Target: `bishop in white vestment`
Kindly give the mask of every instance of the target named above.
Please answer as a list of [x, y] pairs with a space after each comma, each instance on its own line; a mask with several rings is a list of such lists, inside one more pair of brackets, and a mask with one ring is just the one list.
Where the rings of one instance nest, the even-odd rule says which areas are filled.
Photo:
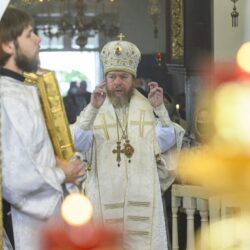
[[151, 90], [149, 94], [150, 101], [138, 92], [134, 87], [134, 78], [140, 55], [138, 48], [132, 43], [125, 41], [116, 41], [106, 44], [102, 52], [106, 81], [97, 86], [92, 95], [90, 104], [82, 111], [75, 124], [71, 128], [76, 149], [86, 153], [90, 168], [87, 179], [84, 184], [85, 193], [91, 199], [95, 212], [95, 218], [102, 221], [105, 225], [110, 226], [122, 231], [124, 235], [124, 249], [129, 250], [166, 250], [168, 245], [166, 234], [161, 193], [169, 187], [174, 179], [175, 162], [176, 156], [172, 151], [180, 147], [184, 132], [182, 128], [171, 122], [163, 103], [162, 90], [157, 83], [149, 83]]

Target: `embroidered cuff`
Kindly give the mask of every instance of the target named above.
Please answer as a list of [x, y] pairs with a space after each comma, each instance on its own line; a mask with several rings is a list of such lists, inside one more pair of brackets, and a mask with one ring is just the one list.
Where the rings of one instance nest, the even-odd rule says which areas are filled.
[[154, 109], [155, 114], [158, 116], [161, 123], [163, 127], [167, 127], [171, 125], [172, 122], [171, 122], [167, 109], [166, 109], [164, 104], [161, 104], [161, 105], [155, 108]]

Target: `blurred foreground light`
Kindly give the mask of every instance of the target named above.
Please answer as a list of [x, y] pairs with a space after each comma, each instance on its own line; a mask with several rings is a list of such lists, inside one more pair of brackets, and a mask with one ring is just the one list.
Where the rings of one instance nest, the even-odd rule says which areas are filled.
[[212, 142], [214, 143], [191, 149], [182, 150], [179, 160], [178, 169], [178, 175], [183, 183], [194, 185], [201, 185], [212, 189], [216, 191], [225, 193], [235, 191], [236, 192], [250, 191], [250, 185], [249, 181], [250, 177], [250, 159], [249, 148], [238, 144], [217, 142]]
[[237, 62], [240, 67], [240, 68], [249, 73], [250, 73], [250, 42], [247, 42], [242, 45], [238, 51], [237, 56]]
[[250, 106], [250, 85], [247, 81], [246, 84], [238, 84], [233, 82], [226, 85], [219, 89], [215, 95], [214, 110], [214, 122], [217, 134], [220, 138], [229, 142], [237, 143], [241, 143], [245, 144], [250, 145], [250, 118], [249, 114]]
[[240, 217], [226, 218], [220, 221], [215, 222], [210, 224], [210, 227], [205, 229], [203, 233], [206, 235], [204, 238], [204, 242], [200, 242], [204, 249], [217, 250], [221, 249], [222, 250], [246, 250], [250, 249], [249, 225], [250, 221], [249, 215], [248, 216]]
[[67, 196], [64, 201], [61, 208], [61, 213], [64, 220], [68, 223], [75, 226], [79, 226], [85, 224], [91, 220], [93, 212], [93, 208], [91, 203], [89, 199], [83, 195], [78, 193], [74, 193], [72, 194]]

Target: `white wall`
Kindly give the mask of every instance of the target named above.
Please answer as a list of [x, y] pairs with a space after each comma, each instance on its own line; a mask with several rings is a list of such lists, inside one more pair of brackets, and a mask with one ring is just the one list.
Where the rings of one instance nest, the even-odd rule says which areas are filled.
[[165, 0], [160, 0], [161, 6], [161, 15], [158, 24], [158, 29], [159, 31], [157, 40], [154, 37], [153, 28], [153, 22], [148, 13], [148, 0], [119, 0], [120, 16], [121, 32], [123, 32], [126, 36], [125, 40], [129, 40], [137, 45], [143, 54], [147, 54], [154, 53], [157, 51], [166, 51], [166, 36], [165, 5]]
[[[148, 54], [166, 50], [166, 28], [165, 13], [166, 11], [165, 0], [160, 0], [161, 6], [161, 15], [158, 24], [159, 33], [157, 39], [154, 38], [153, 31], [154, 28], [152, 19], [148, 16], [148, 0], [119, 0], [119, 9], [120, 13], [119, 15], [121, 30], [126, 36], [126, 39], [136, 44], [140, 49], [143, 54]], [[239, 13], [238, 27], [232, 27], [231, 13], [233, 8], [233, 3], [229, 0], [214, 0], [214, 57], [217, 62], [235, 62], [235, 56], [241, 44], [247, 41], [250, 41], [250, 0], [238, 0], [236, 6]]]
[[244, 13], [245, 11], [244, 15], [245, 13], [245, 41], [250, 41], [250, 2], [249, 0], [245, 0], [245, 8]]
[[[233, 9], [233, 3], [229, 0], [214, 0], [214, 57], [216, 62], [234, 62], [236, 54], [241, 44], [247, 41], [250, 41], [250, 0], [238, 0], [236, 4], [237, 10], [239, 12], [238, 27], [232, 27], [232, 22], [231, 13]], [[143, 54], [154, 53], [157, 51], [166, 51], [166, 28], [165, 13], [166, 11], [165, 0], [160, 0], [161, 4], [161, 14], [158, 25], [159, 31], [158, 39], [154, 39], [153, 32], [153, 22], [148, 13], [148, 0], [119, 0], [121, 31], [126, 35], [126, 39], [137, 44]]]
[[234, 62], [236, 54], [241, 44], [245, 42], [250, 40], [250, 0], [240, 0], [236, 3], [237, 11], [239, 12], [238, 27], [232, 27], [232, 21], [231, 14], [233, 7], [233, 3], [229, 0], [214, 0], [214, 57], [216, 62]]

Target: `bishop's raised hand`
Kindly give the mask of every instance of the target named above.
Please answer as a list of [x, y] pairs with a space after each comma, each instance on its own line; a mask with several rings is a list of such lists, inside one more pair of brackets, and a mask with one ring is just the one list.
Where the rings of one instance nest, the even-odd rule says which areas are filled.
[[90, 101], [93, 107], [98, 108], [100, 108], [104, 101], [106, 97], [106, 82], [104, 79], [99, 85], [98, 84], [92, 93], [91, 96], [91, 101]]
[[159, 106], [163, 103], [163, 89], [160, 87], [159, 87], [157, 82], [150, 82], [148, 83], [149, 89], [148, 99], [152, 106], [155, 108]]

